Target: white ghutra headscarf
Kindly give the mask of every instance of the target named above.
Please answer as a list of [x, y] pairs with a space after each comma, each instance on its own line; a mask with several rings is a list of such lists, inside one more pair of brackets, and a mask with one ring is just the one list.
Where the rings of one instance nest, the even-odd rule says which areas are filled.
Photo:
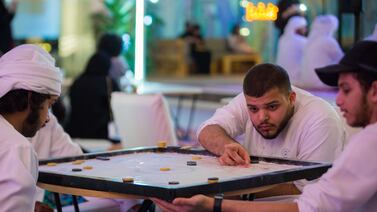
[[4, 54], [0, 59], [0, 98], [11, 90], [20, 89], [30, 90], [41, 94], [60, 95], [61, 91], [62, 75], [59, 68], [56, 67], [54, 58], [39, 46], [30, 44], [25, 44], [17, 47]]

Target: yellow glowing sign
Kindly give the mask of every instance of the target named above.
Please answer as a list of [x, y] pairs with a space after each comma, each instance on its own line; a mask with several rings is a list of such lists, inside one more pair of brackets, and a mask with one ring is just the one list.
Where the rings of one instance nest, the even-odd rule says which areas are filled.
[[266, 21], [274, 21], [277, 19], [277, 15], [278, 11], [279, 10], [277, 6], [271, 3], [268, 3], [267, 6], [262, 2], [257, 3], [256, 7], [253, 3], [249, 2], [248, 3], [245, 8], [246, 13], [245, 14], [245, 19], [250, 22], [253, 21], [259, 20]]
[[26, 43], [31, 44], [35, 44], [39, 46], [45, 50], [50, 53], [52, 49], [52, 48], [51, 44], [47, 43], [48, 42], [43, 42], [41, 38], [28, 38], [26, 41]]

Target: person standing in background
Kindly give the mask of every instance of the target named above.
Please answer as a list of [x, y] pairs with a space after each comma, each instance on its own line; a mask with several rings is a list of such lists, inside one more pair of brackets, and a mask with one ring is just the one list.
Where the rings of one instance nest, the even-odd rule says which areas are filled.
[[[114, 86], [121, 88], [122, 88], [121, 81], [121, 80], [126, 74], [126, 77], [130, 75], [132, 75], [128, 78], [133, 78], [133, 74], [132, 73], [129, 69], [130, 69], [128, 64], [125, 60], [121, 55], [121, 54], [123, 47], [123, 42], [121, 37], [115, 34], [111, 33], [107, 33], [103, 35], [102, 35], [99, 41], [97, 49], [98, 52], [106, 53], [110, 58], [111, 59], [111, 63], [109, 73], [110, 78], [111, 78], [116, 85]], [[125, 82], [125, 84], [133, 84], [130, 82]]]
[[111, 63], [110, 57], [106, 54], [101, 52], [96, 52], [90, 59], [83, 73], [75, 80], [70, 89], [69, 94], [71, 106], [71, 113], [65, 128], [68, 134], [73, 138], [109, 139], [108, 125], [112, 119], [112, 115], [110, 103], [111, 91], [119, 91], [119, 89], [113, 81], [108, 77]]
[[324, 15], [320, 16], [317, 16], [314, 21], [310, 30], [307, 43], [304, 49], [302, 66], [301, 69], [300, 84], [296, 84], [300, 87], [315, 89], [325, 89], [330, 87], [324, 84], [318, 77], [315, 72], [315, 68], [323, 67], [324, 66], [338, 63], [344, 54], [339, 44], [333, 35], [338, 28], [338, 20], [335, 16], [331, 15]]
[[300, 4], [300, 1], [298, 0], [280, 0], [277, 5], [279, 9], [275, 23], [274, 21], [275, 26], [279, 29], [280, 33], [278, 34], [282, 35], [284, 32], [285, 27], [287, 24], [290, 18], [296, 16], [304, 16], [304, 12], [299, 8]]
[[254, 51], [248, 44], [245, 38], [241, 35], [240, 34], [240, 27], [237, 23], [234, 27], [233, 25], [232, 31], [230, 35], [227, 39], [227, 43], [231, 51], [235, 53], [242, 54], [249, 54], [254, 52]]
[[193, 24], [191, 22], [187, 21], [185, 23], [185, 28], [183, 33], [179, 35], [179, 38], [184, 39], [188, 37], [193, 36]]
[[371, 34], [364, 39], [365, 40], [373, 41], [377, 41], [377, 22], [374, 28], [374, 31], [371, 33], [373, 34]]
[[190, 36], [185, 39], [189, 39], [190, 47], [190, 54], [194, 63], [194, 73], [199, 74], [208, 74], [210, 73], [211, 53], [209, 49], [207, 47], [204, 39], [202, 35], [200, 26], [198, 24], [194, 24], [196, 25], [193, 25], [193, 33], [191, 37]]
[[300, 16], [296, 16], [291, 18], [288, 22], [287, 27], [286, 25], [283, 35], [279, 39], [277, 53], [277, 57], [276, 64], [281, 66], [288, 72], [290, 80], [291, 80], [292, 84], [296, 85], [299, 80], [301, 69], [301, 65], [303, 57], [303, 51], [305, 46], [307, 42], [306, 34], [307, 30], [307, 22], [305, 18]]
[[12, 32], [11, 26], [11, 22], [14, 16], [17, 6], [18, 1], [13, 0], [9, 8], [6, 7], [4, 0], [0, 0], [0, 56], [4, 54], [14, 47]]

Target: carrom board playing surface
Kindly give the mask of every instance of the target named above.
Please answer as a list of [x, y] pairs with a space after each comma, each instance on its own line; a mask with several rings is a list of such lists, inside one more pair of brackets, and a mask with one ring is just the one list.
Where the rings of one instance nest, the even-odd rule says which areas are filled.
[[231, 192], [292, 181], [300, 179], [314, 179], [322, 175], [331, 165], [327, 164], [261, 157], [251, 157], [252, 163], [248, 166], [220, 166], [217, 157], [206, 151], [184, 150], [177, 147], [169, 147], [167, 148], [141, 148], [104, 153], [90, 154], [77, 157], [70, 157], [41, 161], [39, 169], [39, 183], [90, 190], [128, 194], [143, 197], [157, 197], [167, 200], [171, 200], [177, 197], [186, 197], [198, 194], [210, 194]]

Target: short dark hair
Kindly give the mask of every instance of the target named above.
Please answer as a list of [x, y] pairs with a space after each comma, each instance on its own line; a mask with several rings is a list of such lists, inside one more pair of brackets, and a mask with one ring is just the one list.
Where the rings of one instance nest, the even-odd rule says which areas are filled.
[[231, 33], [234, 35], [238, 35], [239, 34], [240, 26], [239, 24], [235, 24], [232, 28]]
[[[0, 99], [0, 114], [8, 114], [16, 112], [21, 112], [27, 109], [29, 101], [30, 100], [30, 105], [31, 110], [39, 110], [44, 101], [50, 98], [51, 96], [47, 94], [43, 94], [32, 91], [30, 91], [22, 89], [18, 89], [16, 90], [12, 90], [10, 91], [2, 97]], [[29, 92], [30, 94], [30, 99], [29, 98]]]
[[268, 63], [259, 64], [252, 67], [247, 73], [244, 79], [243, 84], [243, 92], [248, 96], [257, 97], [261, 97], [267, 92], [274, 88], [278, 88], [282, 92], [288, 94], [292, 90], [290, 81], [287, 72], [280, 66]]
[[98, 51], [101, 51], [107, 54], [112, 57], [119, 56], [122, 50], [123, 46], [123, 42], [121, 37], [116, 34], [111, 33], [107, 33], [102, 35], [99, 41], [98, 47]]
[[372, 74], [364, 72], [356, 72], [355, 75], [356, 79], [360, 84], [360, 85], [364, 92], [367, 92], [371, 87], [373, 82], [376, 81], [377, 81], [377, 76], [376, 74]]

